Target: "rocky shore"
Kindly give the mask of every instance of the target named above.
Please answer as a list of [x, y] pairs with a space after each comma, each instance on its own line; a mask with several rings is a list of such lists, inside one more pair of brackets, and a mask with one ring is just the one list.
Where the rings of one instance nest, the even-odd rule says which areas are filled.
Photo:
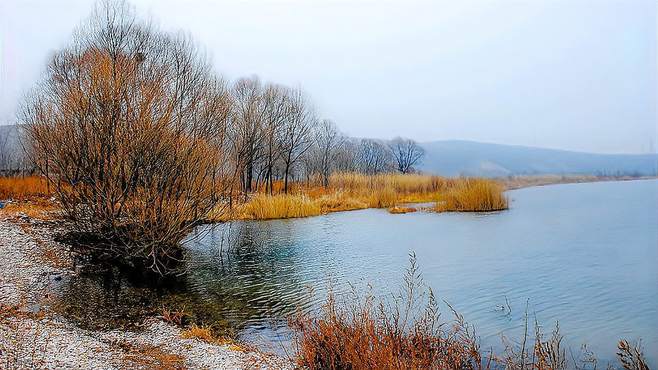
[[53, 222], [35, 220], [21, 214], [0, 218], [0, 368], [37, 368], [60, 369], [76, 368], [93, 369], [153, 368], [162, 369], [214, 369], [269, 368], [280, 369], [293, 367], [289, 361], [276, 356], [246, 349], [239, 345], [209, 343], [199, 339], [184, 339], [181, 335], [182, 329], [157, 318], [147, 319], [138, 331], [96, 331], [84, 330], [49, 310], [48, 303], [50, 297], [57, 294], [57, 282], [67, 275], [76, 273], [74, 260], [66, 245], [56, 242], [52, 236], [61, 226]]

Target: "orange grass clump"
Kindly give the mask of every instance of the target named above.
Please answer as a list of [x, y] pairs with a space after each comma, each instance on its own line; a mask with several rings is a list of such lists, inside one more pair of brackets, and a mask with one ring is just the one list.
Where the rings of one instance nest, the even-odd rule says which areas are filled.
[[440, 212], [449, 211], [472, 212], [495, 211], [508, 209], [508, 198], [503, 194], [504, 189], [501, 185], [491, 180], [475, 178], [466, 178], [458, 180], [456, 184], [452, 187], [444, 194], [440, 198], [436, 205], [436, 210]]
[[287, 218], [304, 217], [319, 215], [322, 213], [320, 205], [315, 201], [304, 195], [298, 195], [282, 194], [271, 196], [261, 194], [257, 194], [249, 201], [241, 207], [240, 212], [241, 218], [246, 219], [255, 219], [259, 220]]
[[408, 207], [396, 206], [388, 209], [389, 213], [394, 214], [401, 214], [412, 213], [417, 211], [417, 209], [413, 207]]

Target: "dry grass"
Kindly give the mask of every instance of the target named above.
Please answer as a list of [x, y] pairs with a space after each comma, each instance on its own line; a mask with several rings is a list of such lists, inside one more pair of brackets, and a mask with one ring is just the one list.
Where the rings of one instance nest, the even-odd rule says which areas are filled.
[[180, 333], [182, 338], [189, 339], [197, 339], [208, 342], [213, 342], [215, 339], [212, 334], [211, 328], [204, 326], [200, 326], [193, 324], [188, 328]]
[[474, 178], [465, 178], [460, 180], [442, 196], [440, 200], [436, 205], [436, 210], [440, 212], [448, 211], [471, 212], [496, 211], [508, 209], [508, 198], [503, 194], [504, 189], [501, 185], [491, 180]]
[[[453, 182], [438, 176], [433, 176], [413, 174], [390, 174], [368, 175], [356, 173], [339, 173], [331, 175], [328, 187], [322, 186], [320, 181], [302, 182], [292, 183], [288, 194], [279, 194], [272, 196], [264, 194], [264, 189], [258, 189], [258, 193], [251, 197], [247, 202], [237, 205], [227, 212], [214, 212], [209, 215], [209, 219], [213, 221], [224, 221], [234, 219], [274, 219], [315, 216], [332, 212], [346, 211], [369, 208], [391, 208], [401, 203], [424, 202], [432, 202], [437, 200], [440, 192], [446, 189]], [[275, 182], [273, 187], [275, 192], [281, 188], [281, 184]]]
[[123, 353], [123, 361], [126, 368], [154, 369], [171, 370], [186, 369], [185, 360], [182, 356], [170, 353], [157, 346], [143, 345], [138, 346], [127, 342], [114, 343]]
[[5, 204], [3, 208], [0, 209], [0, 215], [11, 216], [15, 216], [23, 214], [31, 218], [46, 220], [50, 220], [56, 217], [59, 210], [59, 208], [57, 204], [45, 198], [32, 198], [34, 199], [17, 201]]
[[259, 220], [304, 217], [320, 215], [322, 212], [319, 202], [315, 201], [304, 195], [299, 195], [283, 194], [272, 196], [257, 194], [248, 202], [242, 206], [239, 210], [241, 218], [246, 219], [257, 219]]
[[0, 177], [0, 201], [9, 201], [4, 203], [2, 208], [0, 208], [0, 215], [11, 216], [22, 214], [38, 219], [52, 219], [59, 207], [49, 199], [51, 195], [46, 178], [36, 176], [30, 176], [28, 177]]
[[624, 369], [629, 370], [649, 370], [649, 367], [644, 357], [642, 349], [640, 344], [632, 345], [626, 340], [621, 340], [618, 344], [618, 350], [617, 354], [618, 358]]
[[389, 213], [394, 214], [403, 214], [416, 212], [417, 210], [416, 208], [412, 207], [395, 206], [395, 207], [390, 208], [388, 209]]
[[[503, 187], [492, 180], [461, 178], [454, 179], [428, 175], [391, 173], [387, 174], [367, 175], [356, 173], [338, 173], [331, 176], [328, 187], [321, 186], [320, 181], [300, 182], [291, 183], [289, 194], [266, 195], [262, 188], [244, 203], [237, 204], [230, 210], [211, 212], [207, 218], [211, 221], [226, 221], [234, 219], [252, 219], [259, 220], [289, 218], [314, 216], [327, 213], [370, 208], [389, 208], [391, 213], [407, 213], [417, 210], [398, 206], [405, 203], [425, 203], [442, 201], [447, 207], [441, 210], [468, 211], [487, 211], [507, 208], [507, 199], [502, 195]], [[272, 187], [276, 190], [282, 186], [276, 181]]]
[[[326, 302], [317, 316], [298, 313], [290, 322], [297, 348], [296, 361], [299, 368], [318, 369], [350, 369], [354, 370], [391, 369], [498, 369], [514, 370], [533, 369], [541, 370], [597, 369], [596, 356], [584, 344], [578, 353], [565, 348], [558, 324], [548, 336], [543, 333], [539, 324], [535, 322], [534, 339], [528, 332], [528, 310], [526, 306], [525, 331], [521, 339], [510, 341], [503, 337], [504, 351], [499, 354], [481, 350], [475, 330], [448, 304], [454, 318], [450, 323], [440, 321], [438, 305], [431, 290], [424, 290], [421, 276], [417, 268], [415, 255], [412, 254], [401, 292], [393, 297], [393, 303], [387, 303], [382, 299], [376, 299], [370, 294], [363, 296], [355, 292], [340, 301], [330, 289]], [[628, 370], [645, 370], [649, 369], [639, 344], [634, 346], [623, 340], [618, 343], [617, 357], [622, 367]]]
[[[309, 317], [301, 314], [290, 321], [296, 335], [297, 363], [301, 368], [318, 369], [472, 369], [483, 364], [474, 334], [462, 320], [448, 329], [439, 322], [438, 306], [431, 291], [427, 294], [422, 290], [414, 255], [403, 287], [392, 308], [368, 295], [363, 298], [357, 293], [339, 302], [331, 291], [319, 317]], [[424, 301], [425, 306], [420, 315], [414, 315], [413, 310]]]
[[50, 195], [47, 179], [39, 176], [29, 176], [27, 177], [0, 177], [0, 200], [8, 199], [17, 200], [30, 200], [39, 197], [46, 197]]
[[181, 332], [181, 337], [185, 339], [196, 339], [201, 340], [205, 342], [217, 345], [226, 345], [230, 350], [239, 351], [245, 351], [245, 348], [238, 344], [232, 339], [224, 336], [219, 336], [215, 335], [211, 327], [200, 325], [194, 323], [186, 329]]

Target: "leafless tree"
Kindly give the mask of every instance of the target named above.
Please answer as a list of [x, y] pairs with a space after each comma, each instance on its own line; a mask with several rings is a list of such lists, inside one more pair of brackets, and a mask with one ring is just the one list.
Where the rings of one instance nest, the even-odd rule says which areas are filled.
[[332, 121], [324, 119], [318, 126], [316, 130], [315, 140], [317, 145], [318, 152], [319, 172], [321, 176], [324, 188], [329, 186], [329, 178], [335, 166], [334, 167], [335, 156], [338, 150], [343, 144], [345, 138], [338, 130], [335, 124]]
[[0, 175], [6, 175], [11, 173], [13, 165], [14, 159], [14, 151], [11, 146], [10, 138], [10, 127], [8, 126], [6, 127], [0, 127]]
[[336, 152], [332, 160], [335, 172], [359, 172], [359, 153], [360, 141], [349, 137], [344, 137], [341, 145], [336, 148], [335, 152]]
[[388, 144], [397, 165], [397, 170], [404, 174], [413, 172], [414, 166], [419, 163], [424, 155], [424, 150], [413, 140], [405, 138], [397, 137], [392, 140]]
[[358, 159], [360, 172], [371, 175], [390, 171], [393, 167], [393, 157], [391, 152], [387, 145], [378, 140], [370, 139], [362, 139], [359, 146]]
[[123, 2], [107, 2], [99, 3], [88, 22], [77, 31], [71, 45], [55, 54], [48, 66], [45, 79], [23, 106], [21, 119], [27, 128], [35, 163], [55, 186], [56, 192], [66, 214], [80, 232], [95, 239], [94, 246], [104, 253], [144, 265], [162, 274], [172, 272], [185, 255], [180, 244], [192, 228], [218, 203], [217, 186], [228, 184], [225, 151], [226, 125], [230, 116], [230, 100], [223, 82], [212, 74], [208, 63], [187, 37], [162, 32], [136, 18], [134, 10]]
[[289, 100], [288, 91], [285, 87], [273, 85], [269, 85], [265, 90], [263, 96], [266, 108], [265, 113], [265, 122], [262, 133], [264, 137], [263, 141], [264, 151], [263, 159], [265, 172], [265, 189], [269, 194], [273, 194], [273, 182], [275, 174], [275, 166], [281, 155], [281, 148], [278, 139], [281, 135], [281, 131], [284, 127], [285, 122], [288, 111]]
[[263, 133], [267, 112], [267, 101], [264, 97], [264, 88], [258, 77], [239, 79], [234, 85], [232, 92], [234, 99], [234, 109], [231, 130], [234, 158], [241, 177], [241, 181], [245, 194], [252, 191], [255, 167], [262, 154]]
[[306, 97], [301, 90], [296, 89], [289, 91], [289, 95], [286, 116], [279, 138], [279, 143], [281, 150], [281, 159], [283, 163], [284, 187], [284, 193], [288, 192], [289, 179], [291, 171], [301, 158], [311, 146], [313, 142], [312, 131], [317, 122], [317, 118]]

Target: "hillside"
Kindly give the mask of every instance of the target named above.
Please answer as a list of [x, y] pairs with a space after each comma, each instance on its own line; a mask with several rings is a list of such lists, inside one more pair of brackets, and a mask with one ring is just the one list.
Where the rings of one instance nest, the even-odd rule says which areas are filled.
[[656, 175], [658, 164], [658, 154], [639, 155], [625, 154], [599, 154], [576, 152], [532, 147], [492, 144], [467, 141], [435, 141], [421, 144], [426, 153], [423, 163], [418, 167], [425, 172], [449, 176], [464, 175], [495, 177], [513, 175], [566, 174], [610, 175]]

